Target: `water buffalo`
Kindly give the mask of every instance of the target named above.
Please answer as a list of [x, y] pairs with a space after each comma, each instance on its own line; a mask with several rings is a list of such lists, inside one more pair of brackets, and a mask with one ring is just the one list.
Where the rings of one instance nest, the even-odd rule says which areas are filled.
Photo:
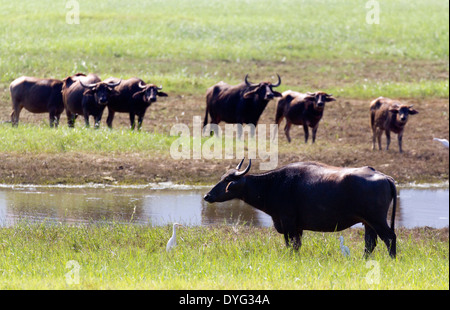
[[14, 80], [9, 86], [12, 102], [12, 106], [13, 110], [11, 114], [11, 121], [13, 126], [18, 126], [20, 112], [24, 108], [30, 112], [35, 113], [49, 113], [49, 120], [51, 128], [52, 126], [58, 127], [60, 116], [64, 109], [61, 91], [63, 83], [61, 80], [53, 79], [44, 79], [24, 76]]
[[[340, 231], [362, 221], [365, 227], [365, 255], [368, 256], [375, 248], [378, 236], [386, 243], [391, 258], [396, 256], [396, 236], [394, 230], [394, 224], [397, 200], [396, 187], [392, 178], [370, 167], [352, 168], [340, 168], [314, 162], [303, 162], [295, 163], [258, 175], [248, 175], [251, 165], [251, 161], [245, 170], [239, 172], [243, 159], [236, 169], [232, 169], [222, 176], [220, 182], [216, 185], [203, 197], [208, 203], [227, 201], [233, 199], [240, 199], [271, 216], [276, 230], [284, 236], [287, 247], [292, 240], [294, 249], [298, 250], [301, 245], [301, 237], [304, 230], [327, 232]], [[393, 204], [390, 227], [387, 223], [387, 215], [392, 200]]]
[[84, 116], [86, 126], [89, 126], [89, 116], [92, 115], [95, 120], [95, 126], [98, 127], [104, 108], [96, 103], [92, 94], [85, 94], [86, 90], [82, 85], [81, 81], [88, 83], [94, 83], [102, 81], [96, 74], [89, 74], [87, 75], [80, 73], [64, 78], [63, 82], [62, 95], [68, 121], [68, 127], [74, 127], [75, 119], [80, 115]]
[[418, 111], [412, 108], [412, 105], [406, 105], [394, 100], [388, 98], [380, 97], [370, 102], [370, 108], [371, 126], [373, 134], [373, 141], [372, 149], [375, 150], [375, 143], [377, 139], [378, 141], [379, 150], [381, 150], [381, 138], [383, 131], [385, 132], [387, 141], [386, 146], [386, 150], [388, 150], [390, 143], [390, 132], [392, 131], [398, 135], [398, 142], [399, 152], [402, 153], [402, 139], [405, 126], [408, 120], [409, 115], [414, 115], [418, 113]]
[[272, 89], [281, 85], [281, 78], [277, 73], [278, 81], [275, 85], [269, 82], [263, 82], [255, 84], [248, 81], [248, 73], [242, 83], [233, 86], [221, 81], [207, 90], [206, 95], [206, 110], [203, 127], [208, 124], [208, 113], [211, 118], [210, 124], [218, 124], [222, 121], [227, 123], [244, 124], [251, 124], [256, 126], [260, 117], [267, 105], [269, 101], [275, 97], [281, 97], [282, 94]]
[[[141, 128], [144, 116], [148, 107], [157, 100], [157, 96], [163, 97], [168, 96], [166, 93], [159, 91], [163, 88], [152, 84], [145, 84], [140, 78], [132, 78], [122, 81], [115, 89], [116, 95], [110, 97], [108, 103], [108, 112], [107, 123], [108, 127], [112, 128], [112, 123], [114, 118], [115, 112], [124, 112], [129, 114], [131, 129], [135, 129], [135, 116], [138, 115], [138, 130]], [[114, 82], [114, 79], [106, 79], [105, 83]]]
[[329, 102], [337, 100], [331, 96], [333, 95], [323, 92], [307, 93], [305, 94], [289, 90], [282, 93], [282, 97], [278, 100], [275, 122], [279, 126], [284, 117], [286, 120], [286, 124], [284, 129], [286, 137], [289, 143], [292, 142], [289, 133], [292, 124], [297, 125], [303, 125], [305, 137], [305, 143], [307, 143], [309, 134], [308, 126], [312, 128], [312, 143], [315, 142], [317, 130], [324, 111], [326, 102]]

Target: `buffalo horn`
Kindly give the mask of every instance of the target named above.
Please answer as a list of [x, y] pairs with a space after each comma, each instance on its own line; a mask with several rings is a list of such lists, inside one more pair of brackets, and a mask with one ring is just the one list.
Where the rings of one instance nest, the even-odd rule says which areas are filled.
[[145, 89], [145, 83], [144, 85], [142, 81], [140, 81], [138, 85], [140, 87], [138, 88]]
[[255, 86], [259, 85], [258, 84], [254, 84], [248, 81], [248, 73], [245, 77], [245, 81], [246, 85], [250, 87]]
[[279, 75], [278, 74], [277, 72], [278, 82], [277, 84], [272, 84], [272, 87], [277, 87], [281, 85], [281, 79]]
[[156, 88], [159, 90], [162, 90], [163, 89], [162, 85]]
[[244, 171], [239, 171], [235, 173], [235, 176], [243, 176], [250, 170], [251, 164], [251, 159], [249, 159], [249, 163], [247, 167]]
[[122, 80], [123, 79], [119, 79], [119, 81], [114, 83], [107, 83], [107, 86], [112, 87], [114, 87], [120, 84]]
[[245, 156], [241, 161], [236, 167], [236, 170], [239, 170], [241, 167], [245, 159]]
[[83, 87], [88, 88], [92, 88], [96, 86], [97, 84], [98, 83], [87, 84], [87, 85], [82, 82], [82, 80], [79, 80], [80, 83]]

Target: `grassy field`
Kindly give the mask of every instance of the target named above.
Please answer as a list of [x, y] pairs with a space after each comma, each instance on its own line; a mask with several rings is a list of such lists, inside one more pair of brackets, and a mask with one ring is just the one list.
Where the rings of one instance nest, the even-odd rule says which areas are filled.
[[[280, 2], [262, 1], [198, 1], [194, 4], [190, 1], [84, 1], [80, 3], [80, 24], [67, 24], [66, 16], [70, 11], [63, 2], [56, 5], [50, 0], [37, 2], [29, 0], [18, 4], [2, 3], [0, 17], [0, 78], [4, 91], [11, 81], [21, 75], [63, 78], [77, 72], [97, 72], [103, 79], [112, 76], [125, 78], [136, 76], [162, 84], [168, 92], [178, 94], [203, 94], [206, 88], [219, 81], [240, 82], [247, 72], [255, 80], [272, 78], [277, 71], [283, 78], [282, 88], [323, 89], [348, 98], [372, 98], [382, 92], [385, 96], [402, 97], [448, 97], [448, 31], [449, 27], [448, 2], [442, 0], [424, 1], [380, 1], [380, 24], [366, 23], [367, 10], [363, 1], [316, 1], [288, 0]], [[7, 95], [2, 93], [1, 100], [7, 102]]]
[[[120, 184], [168, 181], [191, 184], [211, 184], [217, 182], [227, 167], [234, 167], [238, 160], [206, 159], [173, 160], [168, 151], [175, 138], [168, 134], [175, 123], [187, 124], [192, 131], [193, 116], [204, 116], [206, 88], [220, 81], [239, 83], [248, 72], [251, 81], [274, 80], [279, 73], [283, 81], [278, 90], [323, 91], [333, 93], [337, 101], [327, 105], [314, 145], [303, 143], [303, 129], [291, 129], [292, 143], [288, 144], [281, 129], [279, 137], [279, 166], [297, 161], [314, 160], [337, 166], [371, 166], [394, 177], [398, 183], [449, 181], [449, 152], [433, 141], [433, 137], [449, 138], [449, 2], [442, 0], [420, 1], [380, 0], [380, 24], [367, 24], [365, 1], [267, 0], [229, 1], [209, 0], [186, 0], [124, 1], [114, 0], [80, 1], [80, 24], [67, 24], [66, 15], [71, 12], [64, 1], [42, 0], [0, 3], [0, 183], [67, 184], [112, 182]], [[449, 289], [448, 229], [436, 230], [430, 229], [398, 230], [398, 258], [391, 261], [383, 244], [379, 244], [370, 260], [362, 259], [364, 240], [361, 230], [353, 229], [342, 232], [352, 253], [350, 259], [340, 256], [338, 234], [306, 233], [299, 255], [284, 248], [283, 238], [272, 229], [240, 226], [189, 227], [180, 231], [179, 247], [172, 253], [165, 253], [165, 243], [170, 236], [170, 228], [132, 225], [40, 225], [23, 223], [13, 227], [0, 227], [0, 289]], [[75, 129], [68, 129], [64, 113], [58, 130], [48, 128], [48, 116], [22, 111], [18, 129], [10, 125], [11, 104], [8, 87], [12, 80], [22, 75], [61, 78], [77, 73], [95, 72], [101, 77], [139, 78], [163, 86], [169, 97], [161, 98], [148, 109], [141, 132], [129, 132], [128, 115], [116, 114], [113, 130], [106, 129], [104, 114], [100, 130], [83, 128], [82, 120], [77, 120]], [[372, 151], [368, 105], [377, 96], [396, 98], [414, 106], [420, 114], [409, 119], [403, 139], [404, 153], [399, 155], [394, 134], [390, 151]], [[271, 101], [261, 117], [260, 124], [274, 123], [275, 103]], [[75, 269], [70, 260], [79, 266], [79, 284], [68, 284], [66, 275]], [[258, 158], [251, 171], [258, 172]]]
[[[12, 228], [0, 228], [0, 289], [440, 289], [449, 289], [448, 230], [419, 229], [409, 230], [398, 229], [398, 258], [392, 261], [382, 241], [368, 260], [362, 258], [364, 243], [363, 230], [353, 229], [340, 233], [305, 233], [301, 250], [297, 254], [285, 248], [283, 237], [271, 228], [258, 228], [239, 225], [232, 226], [224, 225], [208, 227], [188, 227], [178, 230], [178, 246], [170, 253], [165, 252], [165, 245], [171, 234], [171, 226], [153, 227], [120, 224], [73, 226], [22, 223]], [[344, 236], [351, 253], [349, 257], [341, 256], [338, 237]]]

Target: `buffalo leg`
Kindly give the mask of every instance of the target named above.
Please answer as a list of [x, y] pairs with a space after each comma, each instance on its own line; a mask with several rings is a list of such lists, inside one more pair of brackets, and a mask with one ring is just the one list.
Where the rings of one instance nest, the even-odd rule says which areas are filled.
[[142, 114], [138, 115], [138, 131], [140, 131], [142, 126], [144, 115], [140, 115]]
[[84, 116], [85, 124], [86, 128], [89, 128], [90, 127], [89, 120], [89, 116], [88, 112], [84, 112]]
[[378, 235], [383, 241], [386, 245], [390, 256], [393, 258], [397, 257], [396, 256], [396, 236], [394, 231], [390, 228], [386, 222], [385, 223], [379, 224], [379, 223], [372, 225]]
[[111, 129], [112, 129], [112, 124], [114, 117], [115, 113], [116, 112], [110, 109], [108, 109], [108, 114], [106, 122], [108, 127]]
[[388, 150], [390, 145], [391, 138], [390, 137], [390, 130], [386, 129], [388, 130], [385, 130], [386, 138], [387, 142], [386, 140], [386, 150]]
[[364, 255], [366, 258], [372, 253], [375, 248], [377, 244], [377, 234], [375, 230], [369, 226], [370, 225], [365, 224], [365, 244]]
[[286, 137], [289, 143], [291, 142], [290, 131], [290, 129], [292, 124], [287, 120], [286, 123], [284, 130]]
[[376, 148], [376, 136], [377, 138], [376, 130], [374, 127], [372, 130], [373, 135], [372, 138], [372, 150], [375, 150]]
[[57, 125], [57, 119], [55, 111], [50, 111], [49, 114], [49, 123], [51, 128], [56, 127], [57, 127], [58, 123]]
[[132, 112], [130, 112], [129, 116], [130, 122], [130, 126], [131, 130], [134, 130], [135, 128], [135, 114]]
[[94, 128], [97, 129], [100, 127], [100, 124], [102, 116], [101, 115], [94, 118], [95, 123], [94, 124]]
[[56, 129], [59, 125], [60, 118], [60, 114], [56, 114], [55, 117], [55, 127]]
[[379, 129], [377, 129], [377, 133], [378, 149], [381, 150], [382, 150], [381, 141], [382, 135], [382, 131]]
[[76, 118], [76, 114], [72, 114], [70, 111], [66, 110], [67, 119], [68, 123], [68, 127], [72, 128], [74, 127], [74, 123]]
[[20, 113], [22, 109], [22, 106], [20, 105], [16, 105], [18, 106], [14, 106], [14, 108], [11, 114], [11, 120], [13, 128], [18, 126], [19, 118]]
[[312, 130], [312, 143], [315, 143], [316, 135], [318, 128], [318, 123]]
[[400, 132], [398, 135], [398, 143], [399, 151], [400, 153], [404, 152], [402, 150], [402, 140], [403, 132]]
[[305, 139], [305, 143], [307, 143], [309, 135], [309, 130], [307, 125], [305, 123], [303, 126]]

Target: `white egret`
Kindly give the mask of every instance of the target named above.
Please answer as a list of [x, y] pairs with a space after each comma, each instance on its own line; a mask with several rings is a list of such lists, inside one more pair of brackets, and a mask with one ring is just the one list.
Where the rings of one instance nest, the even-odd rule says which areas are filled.
[[343, 236], [340, 236], [339, 238], [340, 242], [340, 246], [341, 252], [344, 256], [350, 256], [350, 251], [348, 247], [344, 245], [344, 240]]
[[176, 227], [180, 227], [184, 225], [178, 223], [174, 223], [173, 226], [173, 232], [172, 236], [169, 240], [166, 246], [166, 251], [169, 252], [172, 248], [176, 246]]
[[438, 142], [442, 143], [443, 146], [448, 149], [449, 147], [449, 141], [447, 139], [433, 138], [434, 141], [438, 141]]

